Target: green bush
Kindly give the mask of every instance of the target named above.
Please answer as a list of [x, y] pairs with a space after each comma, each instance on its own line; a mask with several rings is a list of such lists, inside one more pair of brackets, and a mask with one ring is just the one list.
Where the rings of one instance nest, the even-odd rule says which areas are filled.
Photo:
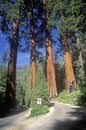
[[[49, 100], [48, 88], [45, 76], [43, 73], [43, 70], [41, 65], [40, 65], [36, 68], [39, 68], [37, 70], [36, 77], [35, 81], [34, 86], [31, 93], [31, 101], [30, 105], [32, 109], [31, 114], [32, 115], [37, 116], [35, 115], [43, 114], [49, 110], [44, 108], [48, 108]], [[41, 105], [38, 105], [37, 102], [37, 98], [41, 98], [42, 101]]]
[[80, 85], [81, 95], [79, 97], [78, 102], [79, 100], [78, 104], [82, 106], [86, 107], [86, 82], [85, 80], [81, 86]]
[[29, 83], [28, 83], [30, 75], [29, 77], [29, 69], [30, 71], [29, 66], [26, 66], [24, 67], [17, 68], [16, 79], [16, 97], [17, 105], [24, 105], [29, 106], [30, 103], [29, 102], [30, 96]]
[[30, 116], [32, 117], [37, 116], [43, 114], [45, 114], [49, 112], [48, 106], [44, 106], [38, 105], [39, 106], [36, 105], [33, 109], [32, 107], [31, 114]]
[[3, 65], [1, 66], [0, 67], [0, 103], [3, 102], [4, 102], [5, 94], [6, 86], [6, 82], [7, 72], [7, 68]]
[[79, 88], [78, 90], [71, 93], [66, 93], [65, 89], [63, 92], [61, 92], [58, 98], [59, 102], [71, 104], [76, 105], [78, 105], [78, 100], [81, 94], [81, 92]]
[[30, 106], [31, 94], [30, 89], [27, 87], [25, 94], [25, 104], [26, 106]]

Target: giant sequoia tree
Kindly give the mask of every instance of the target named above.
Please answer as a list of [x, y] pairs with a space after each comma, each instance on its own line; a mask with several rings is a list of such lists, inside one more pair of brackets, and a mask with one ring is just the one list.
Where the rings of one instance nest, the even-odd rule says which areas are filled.
[[34, 8], [34, 1], [32, 0], [30, 4], [31, 4], [31, 8], [30, 6], [31, 10], [30, 8], [31, 12], [30, 23], [30, 88], [32, 89], [34, 84], [36, 72], [36, 55], [35, 42], [35, 35], [34, 37], [35, 33], [35, 29], [34, 18], [34, 10], [33, 12]]
[[17, 59], [18, 45], [18, 38], [19, 24], [19, 20], [18, 19], [14, 19], [12, 29], [12, 36], [10, 44], [10, 54], [8, 66], [7, 79], [6, 93], [5, 98], [6, 104], [12, 106], [15, 104], [15, 93], [16, 85], [15, 87], [16, 73], [16, 63]]
[[44, 6], [44, 10], [45, 20], [45, 30], [46, 44], [46, 64], [47, 78], [48, 86], [49, 90], [49, 94], [51, 98], [55, 98], [57, 95], [56, 81], [55, 76], [54, 63], [53, 59], [52, 44], [52, 40], [50, 32], [50, 28], [48, 24], [49, 16], [49, 12], [47, 8], [47, 7], [46, 3], [47, 5], [46, 0], [43, 1]]
[[66, 89], [68, 93], [70, 90], [70, 85], [73, 81], [74, 83], [75, 88], [76, 87], [76, 83], [74, 73], [72, 64], [72, 60], [71, 56], [68, 42], [68, 38], [67, 34], [63, 33], [62, 35], [61, 33], [61, 40], [64, 52], [64, 65], [65, 69], [66, 81]]
[[85, 13], [84, 15], [85, 9], [85, 5], [84, 0], [75, 0], [77, 1], [71, 0], [69, 5], [68, 8], [68, 14], [69, 14], [68, 18], [69, 28], [71, 31], [72, 37], [75, 37], [71, 39], [73, 40], [71, 40], [72, 46], [72, 50], [74, 65], [76, 73], [76, 77], [79, 85], [81, 83], [84, 77], [84, 55], [83, 51], [85, 48], [85, 38], [84, 40], [85, 36]]
[[37, 23], [40, 18], [40, 11], [39, 11], [41, 7], [40, 8], [41, 1], [37, 2], [38, 1], [30, 0], [31, 1], [27, 0], [27, 1], [25, 0], [24, 2], [27, 13], [27, 15], [28, 15], [28, 11], [29, 13], [29, 17], [27, 16], [27, 18], [30, 22], [29, 21], [30, 25], [30, 29], [29, 32], [30, 30], [30, 35], [28, 34], [30, 41], [30, 88], [32, 89], [34, 86], [35, 77], [36, 73], [36, 55], [37, 57], [36, 51], [37, 53], [36, 49], [36, 45], [38, 45], [39, 48], [39, 46], [40, 38], [39, 38], [42, 33], [39, 32], [42, 32], [38, 30], [40, 30], [39, 24], [38, 26], [38, 23]]
[[73, 80], [74, 81], [74, 85], [76, 88], [76, 84], [73, 68], [72, 61], [70, 51], [68, 40], [69, 36], [69, 31], [68, 33], [69, 29], [68, 31], [69, 28], [67, 20], [68, 20], [67, 17], [68, 19], [68, 14], [66, 14], [68, 6], [69, 6], [69, 4], [68, 0], [62, 1], [58, 0], [54, 2], [55, 1], [49, 0], [49, 2], [48, 7], [52, 10], [51, 13], [51, 18], [53, 19], [53, 23], [55, 19], [56, 23], [55, 23], [57, 27], [57, 29], [59, 32], [60, 37], [63, 49], [64, 61], [65, 72], [66, 78], [66, 88], [67, 92], [69, 92], [70, 84]]
[[[60, 35], [61, 41], [63, 48], [64, 62], [65, 71], [66, 81], [66, 89], [68, 93], [70, 90], [70, 85], [73, 81], [74, 83], [75, 89], [76, 87], [76, 82], [74, 74], [72, 62], [72, 58], [70, 52], [68, 40], [68, 33], [66, 29], [66, 25], [67, 23], [66, 22], [67, 18], [65, 16], [65, 10], [64, 5], [61, 4], [61, 7], [60, 5], [58, 11], [60, 12], [58, 13], [60, 17], [59, 22], [60, 23], [59, 26], [61, 26], [60, 29]], [[63, 3], [66, 4], [67, 0], [66, 2]]]
[[[16, 7], [16, 14], [14, 14], [12, 28], [12, 36], [10, 42], [10, 53], [8, 65], [7, 78], [6, 92], [5, 95], [5, 102], [8, 107], [13, 107], [15, 104], [15, 98], [16, 84], [15, 85], [16, 77], [16, 63], [17, 59], [18, 45], [18, 41], [19, 27], [19, 16], [20, 14], [19, 9], [20, 1], [17, 1], [13, 6], [14, 12]], [[12, 8], [10, 7], [9, 11], [11, 11], [10, 9]]]

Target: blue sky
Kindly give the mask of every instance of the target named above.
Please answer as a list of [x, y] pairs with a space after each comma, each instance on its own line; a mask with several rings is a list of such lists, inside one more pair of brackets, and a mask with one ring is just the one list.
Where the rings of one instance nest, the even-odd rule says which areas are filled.
[[6, 48], [8, 44], [6, 40], [6, 36], [4, 35], [0, 32], [0, 61], [1, 59], [1, 58], [3, 54], [3, 53]]
[[[30, 62], [30, 52], [26, 53], [18, 52], [17, 61], [17, 66], [21, 66], [28, 65]], [[7, 48], [8, 52], [8, 58], [9, 56], [9, 42], [7, 42], [6, 37], [6, 35], [5, 35], [0, 32], [0, 61], [1, 59], [3, 54], [6, 48]], [[44, 55], [43, 49], [42, 48], [40, 51], [43, 52]], [[24, 42], [24, 40], [22, 40], [23, 42]], [[22, 43], [22, 45], [23, 44], [25, 43]]]
[[[30, 63], [30, 54], [28, 53], [20, 53], [19, 51], [17, 59], [17, 66], [21, 66], [26, 65]], [[9, 44], [6, 39], [6, 35], [5, 35], [0, 32], [0, 61], [3, 54], [3, 52], [4, 52], [6, 48], [9, 48]], [[8, 53], [9, 53], [9, 49], [8, 49]]]
[[[24, 65], [28, 65], [30, 63], [30, 53], [29, 52], [27, 53], [18, 52], [18, 56], [17, 56], [17, 66], [24, 66]], [[6, 40], [6, 35], [2, 34], [2, 32], [0, 31], [0, 61], [2, 56], [5, 49], [8, 48], [8, 50], [9, 50], [9, 43], [7, 42], [7, 40]], [[58, 43], [58, 40], [57, 40], [57, 32], [54, 30], [52, 31], [52, 37], [53, 37], [53, 39], [55, 39], [57, 42]], [[55, 51], [56, 51], [57, 47], [56, 47], [57, 45], [53, 46], [53, 53], [55, 55]], [[44, 54], [45, 53], [45, 49], [44, 50], [42, 49], [40, 50]], [[24, 42], [24, 40], [23, 41]], [[8, 52], [9, 53], [9, 51]], [[23, 44], [23, 43], [22, 43]], [[9, 54], [8, 55], [9, 55]]]

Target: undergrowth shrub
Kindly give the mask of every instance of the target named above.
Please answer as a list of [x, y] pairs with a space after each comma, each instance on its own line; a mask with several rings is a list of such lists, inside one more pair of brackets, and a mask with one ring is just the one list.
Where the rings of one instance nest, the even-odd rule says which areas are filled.
[[64, 103], [73, 104], [74, 105], [78, 105], [78, 100], [81, 94], [81, 90], [79, 88], [78, 90], [71, 93], [66, 93], [66, 91], [65, 90], [59, 94], [58, 101]]
[[[36, 77], [35, 81], [34, 86], [31, 93], [31, 101], [30, 105], [32, 109], [31, 114], [31, 116], [35, 116], [49, 112], [48, 111], [49, 98], [48, 89], [48, 88], [45, 76], [43, 72], [42, 66], [40, 64], [37, 68]], [[41, 101], [41, 105], [37, 104], [37, 99], [40, 98], [41, 98], [42, 102]]]
[[78, 100], [79, 100], [79, 103], [77, 103], [81, 106], [82, 106], [86, 107], [86, 82], [85, 80], [81, 86], [80, 85], [81, 94]]
[[44, 105], [46, 106], [40, 106], [42, 105], [38, 106], [37, 105], [33, 108], [32, 108], [30, 117], [31, 116], [32, 117], [37, 116], [43, 114], [45, 114], [49, 112], [48, 106]]

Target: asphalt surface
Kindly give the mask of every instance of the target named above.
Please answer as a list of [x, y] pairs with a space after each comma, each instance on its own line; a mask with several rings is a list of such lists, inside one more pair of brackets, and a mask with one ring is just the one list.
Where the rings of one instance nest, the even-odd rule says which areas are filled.
[[[31, 125], [29, 122], [29, 121], [28, 117], [26, 120], [27, 115], [29, 110], [26, 110], [23, 112], [9, 117], [3, 118], [0, 119], [0, 130], [86, 130], [86, 109], [81, 107], [69, 105], [67, 105], [59, 103], [54, 103], [54, 105], [49, 113], [45, 115], [40, 118], [36, 118], [35, 123], [34, 121]], [[22, 119], [24, 123], [25, 122], [28, 120], [27, 124], [23, 128], [23, 126]], [[14, 128], [14, 126], [19, 123], [21, 127], [16, 128], [15, 126]], [[13, 125], [14, 129], [12, 127]]]
[[[26, 118], [29, 114], [29, 108], [24, 108], [17, 110], [16, 108], [16, 111], [13, 111], [9, 114], [10, 115], [2, 118], [0, 118], [0, 130], [12, 130], [12, 127], [13, 129], [16, 125], [17, 124]], [[15, 130], [15, 129], [14, 128], [14, 130]]]
[[53, 106], [53, 110], [50, 115], [49, 115], [38, 121], [34, 124], [32, 126], [28, 126], [25, 130], [86, 130], [86, 109], [81, 107], [76, 106], [66, 105], [59, 103], [55, 103], [54, 108]]

